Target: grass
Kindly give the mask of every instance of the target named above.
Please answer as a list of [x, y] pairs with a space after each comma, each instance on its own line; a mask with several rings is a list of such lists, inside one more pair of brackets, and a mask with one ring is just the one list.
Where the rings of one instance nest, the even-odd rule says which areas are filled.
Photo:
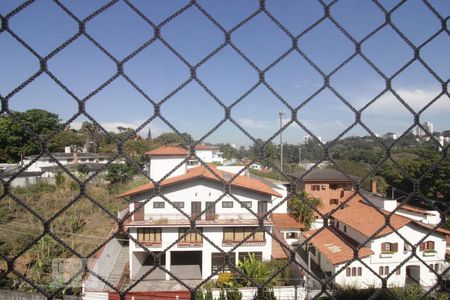
[[[116, 221], [110, 216], [117, 216], [117, 212], [127, 207], [127, 200], [115, 198], [117, 194], [145, 182], [141, 178], [134, 181], [114, 186], [109, 186], [101, 181], [86, 184], [85, 195], [81, 195], [79, 186], [67, 177], [57, 185], [41, 182], [25, 187], [12, 188], [11, 192], [22, 204], [9, 197], [5, 197], [0, 200], [0, 254], [11, 258], [20, 255], [15, 261], [15, 269], [46, 290], [51, 291], [55, 288], [52, 277], [52, 261], [57, 258], [77, 257], [48, 234], [38, 239], [44, 231], [43, 222], [24, 206], [28, 207], [44, 220], [51, 220], [49, 227], [55, 235], [82, 256], [91, 256], [108, 237]], [[32, 289], [27, 283], [9, 273], [6, 286], [1, 288], [27, 290]], [[6, 263], [0, 258], [0, 272], [6, 269]], [[95, 202], [103, 206], [105, 210], [98, 207]]]

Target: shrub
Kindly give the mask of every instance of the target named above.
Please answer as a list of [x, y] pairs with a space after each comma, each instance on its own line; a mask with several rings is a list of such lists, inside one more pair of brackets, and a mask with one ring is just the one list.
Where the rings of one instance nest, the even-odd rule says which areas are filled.
[[216, 283], [218, 287], [223, 287], [230, 286], [233, 282], [233, 274], [228, 272], [226, 272], [219, 274], [219, 275]]

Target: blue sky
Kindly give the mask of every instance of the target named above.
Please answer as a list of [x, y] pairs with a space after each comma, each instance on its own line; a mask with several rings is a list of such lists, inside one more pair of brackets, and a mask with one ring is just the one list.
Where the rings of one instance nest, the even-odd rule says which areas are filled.
[[[85, 37], [80, 37], [48, 62], [48, 67], [78, 98], [83, 98], [117, 72], [115, 63], [101, 52]], [[8, 21], [10, 28], [41, 55], [45, 56], [78, 31], [78, 25], [51, 0], [38, 0]], [[189, 78], [190, 74], [187, 66], [157, 40], [124, 65], [125, 72], [153, 101], [160, 101]], [[123, 59], [153, 36], [153, 29], [125, 4], [120, 1], [87, 23], [86, 31], [119, 60]], [[120, 77], [86, 103], [87, 112], [109, 130], [113, 130], [118, 126], [137, 127], [153, 115], [153, 106], [124, 79]], [[197, 139], [203, 136], [224, 117], [224, 109], [195, 82], [191, 82], [166, 101], [160, 109], [164, 117], [182, 132], [189, 132]], [[160, 28], [162, 37], [191, 64], [195, 64], [224, 42], [224, 34], [196, 8], [192, 7]], [[197, 69], [197, 76], [220, 100], [229, 105], [258, 83], [258, 73], [228, 45], [227, 46]], [[292, 46], [292, 41], [264, 14], [260, 14], [231, 34], [232, 42], [260, 68], [264, 69]], [[324, 78], [298, 53], [293, 51], [266, 73], [266, 82], [290, 105], [295, 108], [322, 87]], [[248, 132], [258, 138], [269, 139], [278, 129], [278, 110], [290, 111], [263, 85], [259, 85], [232, 109], [232, 117]], [[300, 38], [298, 46], [324, 73], [328, 73], [354, 53], [354, 45], [327, 19]], [[354, 119], [354, 114], [330, 90], [325, 89], [299, 110], [298, 119], [313, 132], [326, 140], [336, 138]], [[330, 78], [331, 85], [350, 103], [359, 109], [385, 89], [384, 80], [358, 55]], [[12, 97], [9, 102], [10, 109], [21, 111], [33, 108], [43, 108], [56, 113], [65, 121], [77, 112], [78, 104], [46, 75], [42, 75]], [[3, 32], [0, 36], [0, 94], [4, 97], [39, 69], [38, 60], [7, 33]], [[363, 53], [389, 77], [413, 57], [414, 53], [393, 29], [387, 25], [362, 44]], [[419, 110], [442, 91], [442, 85], [420, 63], [415, 62], [392, 80], [392, 87], [414, 110]], [[370, 1], [338, 1], [331, 9], [331, 14], [356, 40], [360, 40], [384, 22], [384, 13]], [[420, 0], [410, 0], [393, 13], [392, 20], [412, 43], [420, 45], [441, 28], [442, 24]], [[413, 122], [412, 116], [388, 91], [363, 112], [363, 120], [375, 133], [404, 132]], [[323, 7], [316, 1], [267, 1], [266, 7], [288, 30], [297, 35], [323, 16]], [[258, 8], [258, 1], [198, 1], [200, 5], [228, 31]], [[448, 32], [443, 31], [421, 50], [421, 57], [445, 83], [450, 74], [450, 40]], [[141, 1], [130, 1], [157, 25], [185, 5], [187, 1]], [[444, 94], [422, 114], [421, 120], [433, 122], [436, 130], [450, 129], [450, 98]], [[205, 140], [211, 142], [228, 142], [238, 145], [247, 145], [252, 142], [229, 121]], [[108, 1], [65, 1], [60, 1], [79, 18], [83, 19]], [[298, 125], [293, 124], [284, 131], [285, 141], [299, 143], [306, 134]], [[444, 19], [450, 14], [450, 1], [429, 1]], [[3, 17], [24, 1], [0, 1], [0, 13]], [[160, 119], [149, 123], [154, 135], [171, 130]], [[365, 131], [358, 126], [346, 135], [366, 135]], [[379, 1], [387, 10], [391, 9], [397, 1]], [[76, 128], [86, 119], [80, 116], [71, 125]], [[146, 136], [148, 126], [141, 133]]]

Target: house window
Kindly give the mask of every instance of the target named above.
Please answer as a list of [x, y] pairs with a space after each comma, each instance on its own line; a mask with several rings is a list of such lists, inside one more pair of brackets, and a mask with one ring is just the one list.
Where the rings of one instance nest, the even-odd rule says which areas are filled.
[[351, 268], [346, 268], [346, 276], [349, 277], [351, 276]]
[[344, 232], [346, 233], [347, 232], [347, 228], [344, 224]]
[[223, 230], [223, 242], [239, 242], [243, 240], [248, 237], [250, 237], [244, 242], [254, 242], [258, 241], [259, 242], [265, 241], [265, 238], [264, 231], [256, 231], [255, 235], [253, 232], [255, 229], [255, 227], [225, 227]]
[[351, 268], [347, 268], [346, 271], [346, 275], [347, 277], [354, 276], [362, 276], [362, 268], [360, 267], [353, 267]]
[[336, 222], [336, 226], [338, 229], [340, 224], [339, 221]]
[[316, 248], [315, 247], [311, 245], [309, 248], [309, 250], [311, 253], [312, 254], [315, 256], [316, 256]]
[[425, 241], [427, 242], [422, 242], [420, 245], [420, 251], [433, 251], [435, 249], [435, 245], [434, 241]]
[[153, 202], [153, 208], [157, 209], [160, 208], [164, 208], [165, 206], [165, 202]]
[[395, 274], [398, 275], [402, 274], [401, 273], [401, 268], [399, 268], [397, 269]]
[[353, 267], [352, 270], [352, 276], [356, 276], [357, 273], [355, 272], [357, 272], [356, 267]]
[[[226, 271], [224, 272], [230, 271], [230, 268], [228, 264], [225, 264], [225, 255], [219, 252], [217, 253], [211, 253], [211, 260], [212, 272], [216, 272], [218, 271], [221, 266], [222, 268], [222, 272]], [[234, 265], [235, 265], [235, 253], [233, 252], [229, 254], [229, 264]]]
[[231, 201], [223, 201], [222, 203], [222, 207], [225, 208], [233, 208], [233, 202]]
[[429, 272], [432, 273], [434, 269], [435, 272], [439, 272], [439, 264], [430, 264], [429, 267]]
[[180, 209], [184, 208], [184, 202], [173, 202], [173, 206], [177, 208], [181, 208]]
[[383, 276], [387, 276], [389, 273], [389, 266], [380, 266], [379, 269], [379, 275]]
[[312, 191], [320, 191], [320, 185], [312, 185], [311, 187]]
[[327, 185], [323, 185], [321, 186], [322, 190], [326, 190], [327, 189]]
[[398, 250], [398, 243], [392, 243], [386, 242], [381, 244], [381, 252], [397, 252]]
[[338, 199], [330, 199], [329, 201], [330, 205], [338, 205], [339, 203]]
[[196, 228], [199, 230], [194, 232], [189, 232], [189, 228], [179, 228], [179, 237], [180, 239], [183, 235], [183, 238], [179, 240], [179, 243], [188, 243], [193, 244], [198, 243], [202, 243], [202, 236], [198, 231], [202, 232], [201, 228]]
[[245, 201], [241, 203], [241, 208], [245, 207], [250, 208], [252, 207], [252, 202], [250, 201]]
[[299, 234], [296, 232], [287, 232], [285, 236], [286, 236], [286, 239], [297, 239], [299, 238]]
[[330, 189], [335, 190], [337, 190], [339, 188], [339, 184], [330, 184]]
[[161, 228], [138, 228], [137, 231], [137, 240], [140, 242], [157, 243], [161, 243]]
[[362, 276], [362, 268], [360, 267], [358, 267], [357, 273], [358, 271], [358, 276]]

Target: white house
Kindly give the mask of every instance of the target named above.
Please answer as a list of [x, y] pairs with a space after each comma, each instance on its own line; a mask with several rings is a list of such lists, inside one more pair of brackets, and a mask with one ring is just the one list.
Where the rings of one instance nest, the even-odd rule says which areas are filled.
[[[146, 248], [156, 254], [164, 252], [161, 257], [161, 264], [178, 277], [184, 279], [205, 279], [212, 275], [228, 269], [224, 264], [224, 256], [219, 249], [230, 251], [245, 239], [241, 245], [230, 253], [230, 261], [235, 262], [253, 252], [258, 259], [269, 260], [272, 256], [272, 238], [268, 233], [273, 233], [274, 223], [269, 215], [265, 217], [263, 231], [259, 226], [257, 217], [265, 215], [271, 208], [275, 199], [282, 197], [280, 193], [259, 180], [240, 175], [231, 182], [232, 195], [226, 194], [222, 180], [229, 181], [235, 174], [223, 171], [212, 165], [209, 165], [213, 172], [202, 166], [188, 168], [184, 161], [188, 154], [183, 147], [162, 147], [149, 152], [151, 177], [156, 180], [164, 178], [161, 182], [161, 192], [163, 197], [153, 195], [154, 185], [150, 183], [137, 187], [118, 196], [130, 198], [129, 212], [136, 211], [127, 221], [126, 226], [130, 234]], [[156, 258], [147, 252], [138, 244], [130, 240], [129, 255], [130, 279], [137, 279], [154, 266]], [[147, 279], [171, 279], [170, 275], [157, 268]], [[196, 231], [190, 228], [190, 218], [195, 218]], [[174, 168], [178, 168], [166, 178], [165, 175]]]
[[[424, 287], [432, 287], [436, 282], [436, 272], [442, 272], [447, 266], [445, 261], [446, 247], [446, 238], [450, 231], [440, 228], [430, 234], [430, 230], [433, 226], [396, 214], [390, 215], [390, 226], [385, 226], [385, 216], [390, 213], [383, 209], [381, 214], [377, 209], [360, 199], [354, 199], [344, 208], [334, 213], [332, 222], [329, 227], [309, 231], [302, 234], [301, 241], [310, 238], [307, 244], [299, 252], [308, 268], [320, 278], [327, 277], [337, 274], [333, 281], [340, 285], [350, 285], [358, 287], [381, 286], [381, 278], [387, 278], [387, 286], [404, 286], [411, 283], [417, 283]], [[360, 248], [357, 256], [360, 261], [354, 259], [354, 248]], [[318, 282], [310, 276], [310, 284], [318, 286]], [[414, 247], [416, 247], [415, 253], [425, 264], [416, 257], [411, 255]], [[386, 208], [393, 203], [385, 203]], [[407, 262], [400, 266], [403, 261]]]
[[195, 152], [198, 157], [206, 163], [216, 163], [223, 164], [224, 162], [223, 153], [218, 149], [220, 148], [216, 146], [202, 145], [197, 145], [195, 148]]

